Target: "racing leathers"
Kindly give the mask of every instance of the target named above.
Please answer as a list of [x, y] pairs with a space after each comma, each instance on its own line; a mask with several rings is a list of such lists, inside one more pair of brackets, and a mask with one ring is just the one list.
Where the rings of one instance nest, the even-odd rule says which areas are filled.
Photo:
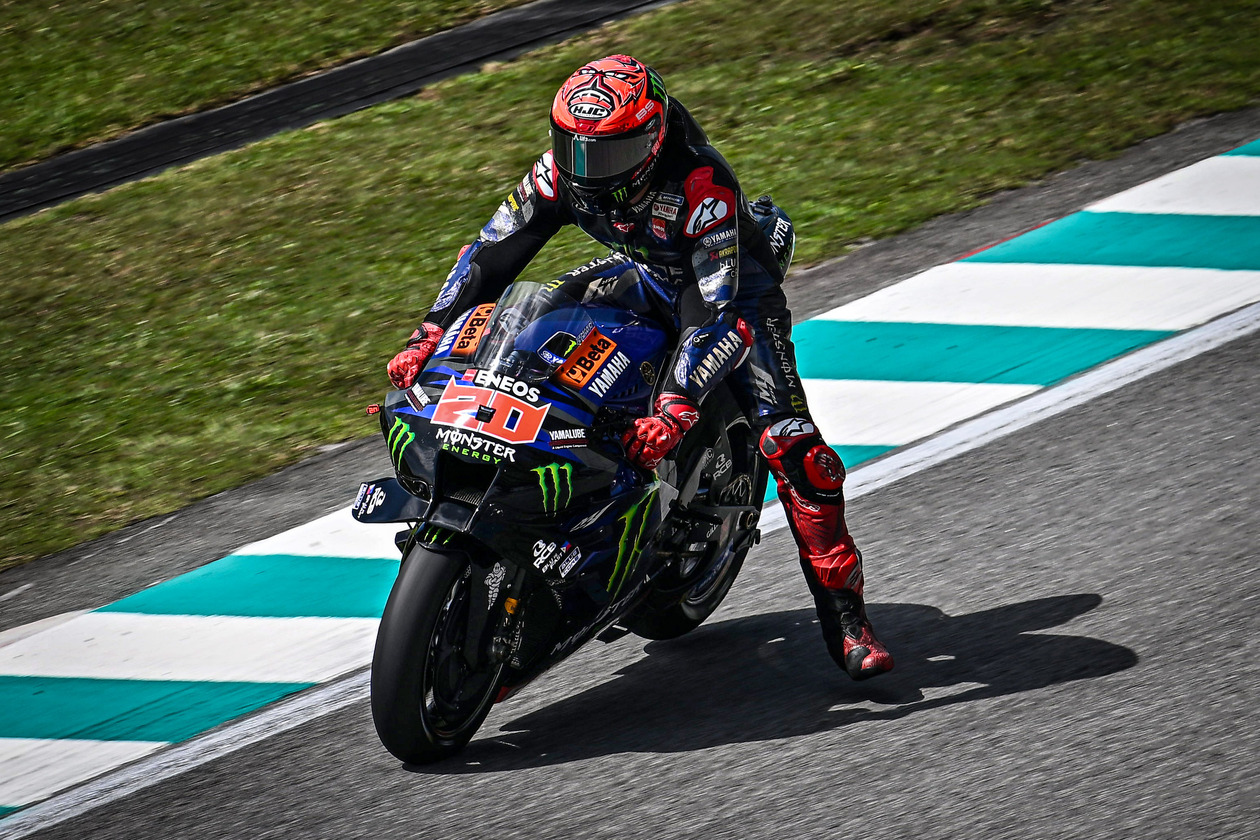
[[557, 284], [568, 290], [595, 285], [625, 287], [628, 274], [637, 294], [651, 298], [659, 311], [672, 314], [679, 339], [673, 359], [663, 372], [655, 416], [640, 419], [626, 439], [629, 456], [648, 469], [670, 451], [695, 421], [706, 394], [725, 378], [759, 436], [760, 448], [776, 480], [832, 657], [857, 680], [891, 669], [892, 658], [873, 634], [862, 603], [862, 563], [844, 520], [842, 487], [845, 471], [838, 455], [824, 442], [810, 416], [790, 340], [791, 319], [781, 285], [794, 236], [786, 216], [766, 202], [749, 205], [729, 164], [709, 143], [703, 131], [677, 99], [671, 99], [666, 137], [653, 176], [643, 193], [621, 208], [592, 207], [558, 175], [549, 151], [541, 157], [501, 205], [475, 241], [463, 249], [412, 343], [425, 341], [472, 306], [495, 300], [564, 225], [574, 224], [613, 252], [563, 276]]

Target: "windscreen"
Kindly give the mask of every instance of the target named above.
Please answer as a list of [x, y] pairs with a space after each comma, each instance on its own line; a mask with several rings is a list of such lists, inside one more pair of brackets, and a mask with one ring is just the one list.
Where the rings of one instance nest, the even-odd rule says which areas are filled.
[[472, 367], [529, 381], [540, 381], [550, 376], [594, 329], [594, 323], [584, 309], [569, 295], [529, 282], [518, 282], [510, 286], [499, 299], [483, 338], [471, 360]]

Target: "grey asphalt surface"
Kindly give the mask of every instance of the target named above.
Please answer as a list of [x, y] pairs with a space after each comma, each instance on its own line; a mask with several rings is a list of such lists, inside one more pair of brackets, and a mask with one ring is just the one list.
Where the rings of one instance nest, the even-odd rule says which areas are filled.
[[[772, 534], [753, 553], [726, 603], [706, 626], [675, 642], [594, 644], [493, 712], [471, 747], [455, 762], [419, 771], [404, 769], [378, 746], [364, 701], [41, 832], [37, 837], [731, 837], [1028, 837], [1189, 838], [1259, 836], [1256, 636], [1260, 580], [1252, 555], [1260, 524], [1255, 458], [1260, 445], [1260, 336], [1254, 334], [852, 502], [849, 519], [866, 555], [872, 618], [899, 661], [892, 675], [853, 684], [826, 658], [786, 532]], [[0, 575], [0, 594], [31, 585], [3, 603], [4, 626], [98, 604], [217, 557], [238, 545], [348, 503], [358, 480], [389, 472], [379, 446], [371, 439], [155, 522]], [[788, 291], [801, 318], [1160, 174], [1260, 136], [1260, 109], [1186, 126], [1107, 163], [1089, 165], [791, 279]]]

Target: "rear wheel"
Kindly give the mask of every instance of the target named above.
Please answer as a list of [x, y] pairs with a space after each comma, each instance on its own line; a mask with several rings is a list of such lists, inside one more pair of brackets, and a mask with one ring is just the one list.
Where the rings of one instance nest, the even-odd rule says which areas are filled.
[[502, 679], [504, 664], [491, 662], [476, 646], [480, 633], [470, 626], [470, 564], [461, 555], [439, 553], [417, 546], [408, 554], [386, 604], [376, 639], [371, 676], [371, 708], [378, 736], [389, 752], [403, 761], [416, 764], [433, 762], [456, 754], [467, 744], [490, 710]]
[[[681, 587], [657, 588], [626, 620], [626, 626], [638, 636], [655, 640], [673, 639], [694, 630], [716, 610], [731, 588], [751, 547], [750, 531], [755, 528], [756, 516], [731, 528], [731, 537], [715, 548], [712, 554], [695, 564], [692, 569], [680, 569], [680, 577], [688, 582]], [[758, 457], [751, 431], [746, 423], [740, 422], [727, 429], [734, 459], [734, 477], [720, 497], [711, 503], [726, 505], [758, 505], [764, 494], [768, 475], [765, 466]]]

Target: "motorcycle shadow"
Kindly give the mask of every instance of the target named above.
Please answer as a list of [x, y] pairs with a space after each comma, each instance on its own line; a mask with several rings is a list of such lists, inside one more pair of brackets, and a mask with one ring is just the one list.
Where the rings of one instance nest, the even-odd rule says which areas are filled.
[[852, 682], [828, 657], [812, 609], [791, 610], [715, 622], [674, 641], [646, 643], [645, 656], [617, 672], [616, 678], [503, 723], [499, 733], [485, 733], [455, 759], [413, 771], [448, 774], [482, 772], [546, 766], [625, 752], [665, 753], [700, 750], [720, 745], [804, 736], [866, 721], [892, 720], [932, 709], [1109, 675], [1135, 666], [1139, 656], [1126, 647], [1083, 636], [1028, 634], [1064, 623], [1097, 607], [1103, 599], [1097, 594], [1074, 594], [1033, 600], [954, 617], [932, 606], [913, 604], [873, 604], [868, 610], [896, 659], [896, 670], [866, 683]]

